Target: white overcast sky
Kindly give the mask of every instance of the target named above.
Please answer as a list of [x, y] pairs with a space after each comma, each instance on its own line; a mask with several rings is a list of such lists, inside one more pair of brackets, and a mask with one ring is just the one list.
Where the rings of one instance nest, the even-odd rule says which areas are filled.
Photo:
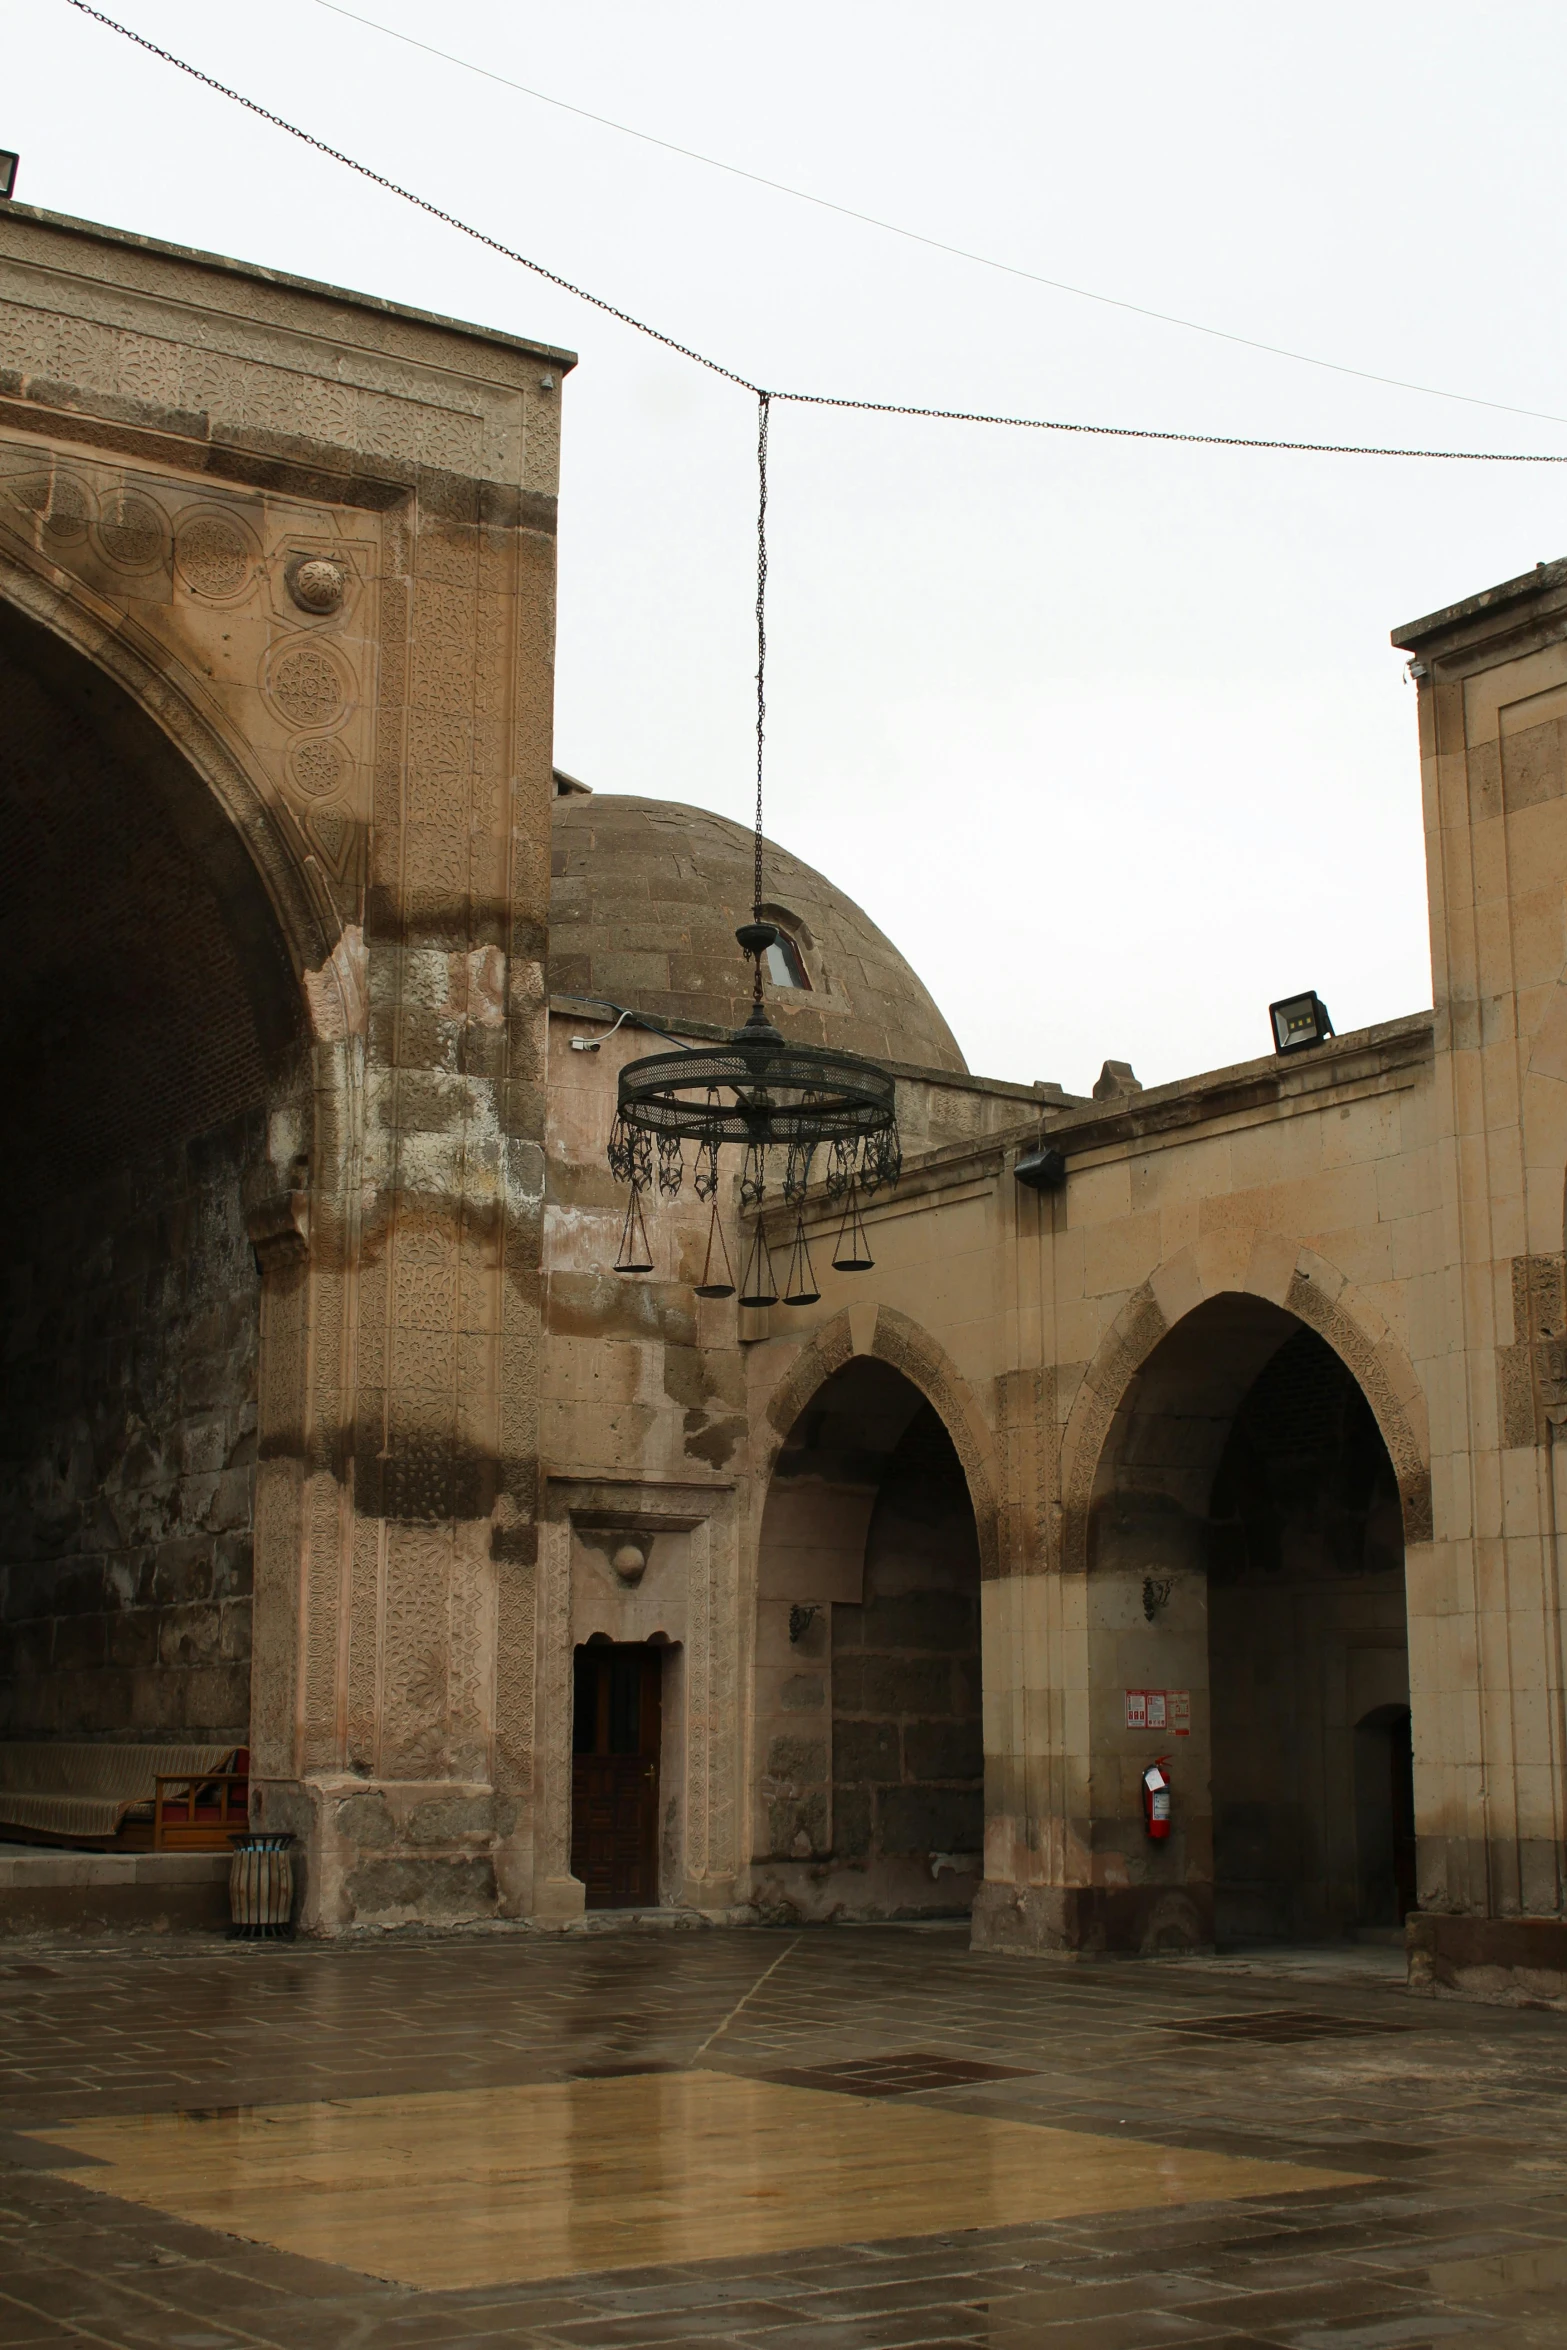
[[[1315, 984], [1344, 1031], [1430, 1002], [1413, 696], [1389, 628], [1567, 551], [1567, 472], [1140, 446], [783, 408], [774, 428], [769, 832], [856, 897], [915, 963], [979, 1072], [1086, 1089], [1108, 1055], [1153, 1083], [1267, 1050], [1267, 1000]], [[759, 8], [738, 0], [352, 2], [362, 13], [581, 107], [1029, 269], [1299, 352], [1567, 419], [1562, 113], [1567, 15], [1558, 5], [1189, 5], [819, 0]], [[121, 0], [126, 22], [429, 198], [756, 379], [859, 396], [1214, 432], [1567, 452], [1567, 425], [1383, 387], [1163, 325], [922, 249], [509, 92], [305, 1]], [[593, 784], [749, 814], [753, 403], [267, 128], [53, 0], [9, 0], [0, 139], [23, 153], [18, 195], [40, 205], [386, 295], [577, 349], [566, 390], [556, 761]]]

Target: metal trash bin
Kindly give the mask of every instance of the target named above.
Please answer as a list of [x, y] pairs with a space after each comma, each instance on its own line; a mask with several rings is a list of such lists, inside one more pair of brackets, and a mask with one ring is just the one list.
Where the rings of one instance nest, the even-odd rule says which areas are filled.
[[230, 1874], [231, 1939], [281, 1939], [292, 1937], [294, 1881], [292, 1850], [294, 1835], [284, 1832], [247, 1831], [232, 1838], [234, 1848]]

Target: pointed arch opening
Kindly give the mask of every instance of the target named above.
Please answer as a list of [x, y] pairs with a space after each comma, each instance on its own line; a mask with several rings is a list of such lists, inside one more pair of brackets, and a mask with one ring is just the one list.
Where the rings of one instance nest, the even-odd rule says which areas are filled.
[[260, 1283], [242, 1212], [241, 1183], [264, 1153], [267, 1116], [285, 1101], [295, 1108], [299, 1151], [308, 1150], [307, 1041], [297, 974], [270, 898], [247, 846], [203, 779], [124, 687], [53, 631], [0, 598], [0, 1065], [7, 1107], [13, 1211], [1, 1251], [6, 1324], [0, 1422], [0, 1737], [19, 1741], [247, 1744], [251, 1513], [255, 1458]]
[[980, 1649], [981, 1544], [968, 1476], [946, 1421], [911, 1378], [885, 1360], [855, 1355], [831, 1372], [794, 1414], [773, 1467], [761, 1520], [756, 1651], [753, 1898], [765, 1916], [802, 1920], [967, 1915], [982, 1871], [984, 1781]]
[[[1364, 1389], [1340, 1354], [1298, 1316], [1259, 1296], [1226, 1292], [1199, 1303], [1157, 1342], [1127, 1385], [1100, 1454], [1087, 1533], [1090, 1669], [1094, 1691], [1093, 1836], [1097, 1873], [1123, 1914], [1112, 1940], [1142, 1948], [1328, 1938], [1394, 1928], [1409, 1892], [1409, 1830], [1394, 1814], [1400, 1785], [1383, 1728], [1380, 1765], [1368, 1759], [1373, 1726], [1409, 1716], [1409, 1675], [1401, 1482]], [[1161, 1757], [1172, 1780], [1172, 1833], [1158, 1841], [1147, 1834], [1141, 1774]]]

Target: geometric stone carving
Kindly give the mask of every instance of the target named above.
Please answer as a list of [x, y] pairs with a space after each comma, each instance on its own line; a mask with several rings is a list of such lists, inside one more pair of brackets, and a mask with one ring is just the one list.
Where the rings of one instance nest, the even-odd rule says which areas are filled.
[[1560, 1253], [1516, 1257], [1512, 1262], [1514, 1344], [1497, 1349], [1503, 1445], [1510, 1448], [1524, 1448], [1546, 1443], [1549, 1427], [1567, 1422], [1567, 1262]]
[[294, 725], [306, 729], [330, 726], [343, 714], [347, 696], [336, 664], [321, 646], [310, 642], [289, 647], [272, 663], [268, 683], [271, 699], [285, 718]]
[[347, 755], [337, 742], [329, 739], [314, 739], [295, 746], [289, 755], [288, 766], [290, 780], [300, 793], [312, 799], [325, 798], [338, 790], [348, 775], [350, 763]]
[[300, 609], [316, 615], [328, 614], [340, 608], [346, 595], [347, 573], [342, 565], [326, 557], [306, 557], [289, 563], [285, 575], [290, 595]]
[[234, 595], [248, 584], [252, 574], [253, 552], [243, 532], [229, 517], [219, 514], [199, 514], [179, 528], [175, 543], [175, 562], [182, 579], [194, 593], [216, 601]]
[[163, 557], [165, 545], [165, 522], [159, 510], [148, 499], [123, 493], [107, 503], [96, 534], [101, 551], [113, 565], [130, 570], [145, 570], [159, 563]]

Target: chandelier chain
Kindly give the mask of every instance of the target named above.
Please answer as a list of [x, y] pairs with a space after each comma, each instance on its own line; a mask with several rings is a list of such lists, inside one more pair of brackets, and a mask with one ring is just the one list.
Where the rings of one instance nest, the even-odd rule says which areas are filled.
[[762, 921], [763, 883], [763, 778], [766, 705], [765, 676], [767, 643], [765, 609], [768, 572], [767, 529], [768, 484], [768, 443], [771, 394], [764, 390], [758, 393], [758, 433], [757, 452], [758, 486], [756, 588], [755, 610], [757, 641], [756, 700], [756, 783], [754, 839], [753, 921]]

